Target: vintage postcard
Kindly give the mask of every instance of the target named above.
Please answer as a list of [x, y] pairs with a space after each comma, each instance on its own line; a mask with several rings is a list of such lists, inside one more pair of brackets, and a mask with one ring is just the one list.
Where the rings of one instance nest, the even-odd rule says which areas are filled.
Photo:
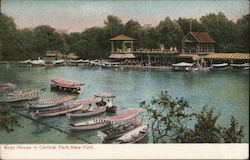
[[126, 0], [1, 0], [0, 23], [0, 159], [188, 159], [248, 159], [249, 129], [249, 61], [250, 57], [249, 22], [249, 0]]

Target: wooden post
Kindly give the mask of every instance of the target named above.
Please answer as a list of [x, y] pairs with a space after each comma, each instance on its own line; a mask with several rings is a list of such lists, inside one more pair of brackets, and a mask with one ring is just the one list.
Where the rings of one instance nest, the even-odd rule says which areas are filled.
[[114, 43], [115, 42], [111, 41], [111, 52], [114, 52]]

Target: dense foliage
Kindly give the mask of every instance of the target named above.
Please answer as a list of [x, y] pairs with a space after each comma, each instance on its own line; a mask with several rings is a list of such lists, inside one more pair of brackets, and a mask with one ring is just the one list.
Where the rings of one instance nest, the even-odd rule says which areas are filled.
[[11, 132], [15, 130], [13, 128], [17, 126], [17, 127], [21, 127], [21, 125], [19, 121], [12, 115], [10, 111], [10, 107], [6, 104], [0, 103], [0, 131], [2, 131]]
[[237, 120], [233, 117], [231, 117], [230, 127], [220, 126], [217, 121], [221, 114], [215, 112], [214, 108], [203, 107], [201, 111], [197, 113], [191, 113], [188, 109], [190, 107], [187, 101], [186, 102], [183, 98], [179, 99], [178, 98], [174, 99], [171, 98], [167, 91], [162, 93], [158, 96], [152, 98], [151, 104], [147, 104], [143, 101], [140, 106], [145, 109], [150, 120], [151, 131], [153, 139], [153, 143], [161, 143], [165, 142], [176, 143], [240, 143], [242, 138], [244, 135], [244, 130], [243, 126], [238, 126]]
[[124, 24], [118, 16], [109, 15], [104, 22], [104, 27], [92, 27], [87, 29], [80, 33], [65, 33], [56, 31], [56, 29], [46, 25], [37, 26], [33, 29], [17, 29], [13, 19], [1, 13], [0, 18], [0, 59], [5, 60], [22, 60], [31, 58], [44, 57], [46, 50], [58, 50], [64, 53], [74, 52], [82, 58], [94, 59], [97, 58], [107, 58], [110, 50], [110, 38], [122, 34], [130, 36], [136, 39], [135, 48], [159, 48], [160, 44], [164, 44], [166, 48], [177, 46], [180, 50], [182, 37], [190, 31], [190, 25], [193, 31], [199, 32], [202, 31], [208, 32], [217, 42], [216, 47], [216, 52], [249, 52], [249, 14], [243, 16], [235, 22], [227, 18], [222, 12], [215, 14], [212, 13], [201, 17], [199, 20], [193, 19], [180, 18], [177, 20], [171, 20], [168, 16], [155, 27], [141, 26], [140, 23], [134, 20], [130, 20]]

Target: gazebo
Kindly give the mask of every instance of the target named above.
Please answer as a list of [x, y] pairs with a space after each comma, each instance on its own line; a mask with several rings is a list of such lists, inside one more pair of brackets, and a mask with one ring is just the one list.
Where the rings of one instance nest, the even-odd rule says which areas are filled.
[[121, 34], [117, 36], [110, 39], [111, 43], [111, 53], [109, 57], [110, 58], [114, 60], [122, 61], [127, 60], [135, 59], [135, 57], [133, 53], [133, 45], [134, 39], [125, 35]]

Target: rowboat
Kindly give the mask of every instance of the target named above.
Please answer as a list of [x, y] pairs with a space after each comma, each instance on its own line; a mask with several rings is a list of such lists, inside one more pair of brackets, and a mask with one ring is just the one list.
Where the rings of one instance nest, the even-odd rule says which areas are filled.
[[181, 63], [172, 64], [173, 68], [173, 71], [192, 71], [193, 69], [193, 64], [192, 63], [180, 62]]
[[107, 121], [109, 121], [112, 127], [102, 131], [99, 131], [97, 135], [105, 142], [107, 143], [111, 141], [115, 138], [119, 137], [132, 130], [136, 128], [141, 125], [143, 120], [142, 119], [139, 115], [141, 114], [143, 110], [140, 108], [129, 108], [115, 116], [104, 119]]
[[36, 110], [30, 112], [31, 117], [34, 119], [40, 118], [43, 117], [48, 117], [60, 115], [65, 114], [69, 112], [77, 110], [81, 110], [82, 109], [82, 105], [80, 104], [71, 103], [67, 103], [65, 104], [61, 104], [63, 105], [55, 106], [52, 110], [51, 108], [47, 109], [38, 110], [34, 111]]
[[110, 122], [108, 121], [106, 121], [102, 119], [96, 119], [95, 117], [95, 119], [87, 121], [84, 121], [76, 123], [70, 124], [68, 125], [68, 129], [70, 132], [75, 131], [89, 130], [101, 128], [106, 126], [110, 125]]
[[130, 131], [114, 141], [113, 143], [116, 144], [120, 144], [135, 143], [140, 141], [147, 135], [148, 131], [148, 125], [146, 124], [144, 124], [140, 126], [131, 131]]
[[58, 77], [53, 77], [52, 79], [51, 77], [51, 82], [50, 84], [52, 89], [55, 89], [60, 90], [65, 92], [78, 93], [79, 93], [81, 88], [80, 87], [81, 85], [85, 85], [83, 84], [81, 84], [81, 83], [69, 80], [62, 79]]
[[15, 85], [10, 83], [0, 83], [0, 93], [3, 93], [11, 91], [15, 89]]
[[38, 92], [36, 91], [13, 91], [15, 92], [8, 93], [4, 95], [4, 100], [2, 101], [7, 102], [16, 102], [21, 101], [30, 100], [38, 98]]
[[71, 100], [77, 97], [75, 96], [62, 96], [64, 97], [59, 97], [51, 99], [40, 100], [38, 101], [33, 102], [29, 102], [27, 108], [37, 109], [50, 107], [58, 105]]
[[249, 65], [250, 67], [249, 63], [245, 63], [243, 64], [232, 64], [230, 65], [231, 71], [244, 71], [249, 70]]
[[56, 60], [52, 62], [52, 65], [55, 66], [62, 66], [66, 64], [65, 60]]
[[113, 102], [113, 98], [115, 98], [115, 96], [111, 94], [105, 93], [98, 93], [94, 95], [96, 96], [87, 100], [89, 101], [85, 100], [81, 100], [78, 102], [82, 104], [86, 104], [86, 103], [90, 106], [85, 110], [80, 110], [72, 112], [66, 114], [68, 118], [71, 118], [84, 117], [96, 115], [107, 111], [110, 112], [116, 112], [117, 107], [113, 105], [112, 100]]
[[229, 67], [228, 68], [228, 63], [223, 63], [219, 64], [213, 64], [210, 69], [210, 70], [215, 71], [223, 71], [228, 69]]
[[45, 66], [46, 65], [44, 60], [39, 59], [37, 60], [33, 60], [28, 63], [32, 64], [30, 65], [34, 67], [39, 66]]

